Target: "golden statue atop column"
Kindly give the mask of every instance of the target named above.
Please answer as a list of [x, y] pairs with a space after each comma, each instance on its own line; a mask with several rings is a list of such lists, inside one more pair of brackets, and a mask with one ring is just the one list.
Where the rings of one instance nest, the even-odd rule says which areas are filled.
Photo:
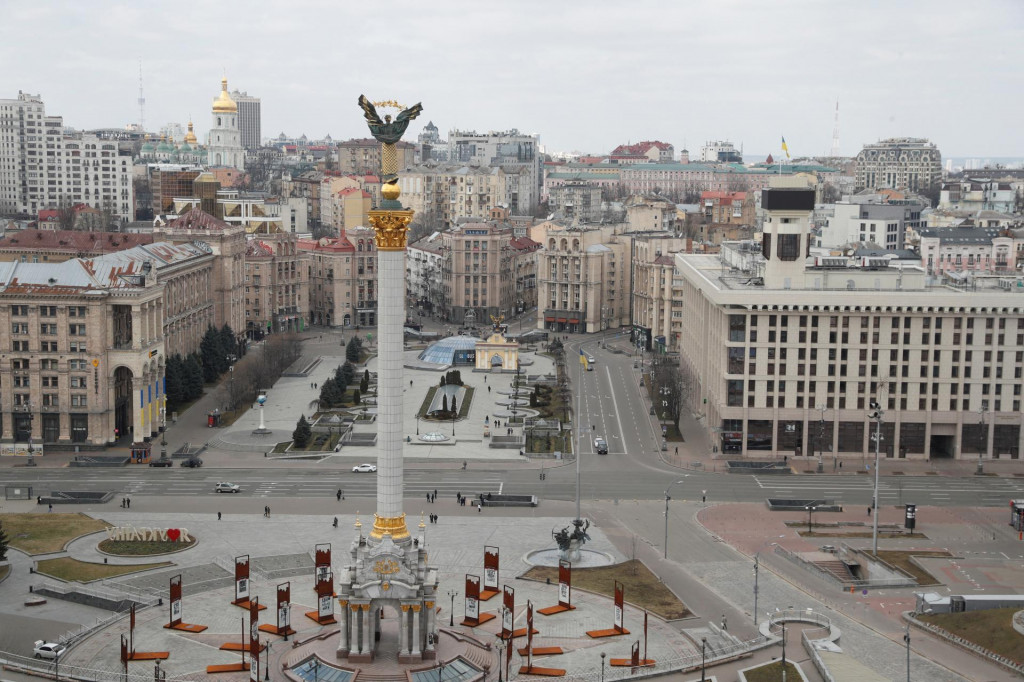
[[[413, 215], [413, 211], [404, 209], [399, 201], [400, 191], [398, 184], [398, 155], [396, 146], [409, 123], [422, 112], [421, 103], [407, 108], [392, 100], [371, 102], [362, 94], [358, 102], [363, 111], [371, 133], [382, 145], [382, 181], [381, 192], [383, 199], [380, 208], [369, 212], [369, 219], [374, 230], [377, 248], [382, 251], [406, 249], [406, 234]], [[382, 118], [377, 111], [377, 106], [401, 110], [393, 119], [389, 113]]]

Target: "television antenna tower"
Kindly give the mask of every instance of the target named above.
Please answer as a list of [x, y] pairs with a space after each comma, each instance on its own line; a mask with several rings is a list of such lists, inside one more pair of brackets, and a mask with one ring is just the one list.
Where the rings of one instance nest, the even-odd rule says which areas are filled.
[[139, 60], [139, 90], [137, 102], [139, 107], [139, 115], [140, 113], [139, 123], [140, 131], [145, 132], [144, 115], [145, 100], [143, 92], [142, 67], [141, 59]]
[[837, 99], [835, 110], [834, 121], [834, 125], [832, 137], [832, 144], [830, 152], [830, 157], [840, 157], [839, 124], [839, 103]]

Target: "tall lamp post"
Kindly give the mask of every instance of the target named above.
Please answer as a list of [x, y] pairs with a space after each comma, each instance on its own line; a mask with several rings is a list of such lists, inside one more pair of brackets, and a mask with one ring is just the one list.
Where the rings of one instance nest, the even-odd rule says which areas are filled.
[[689, 475], [684, 475], [683, 479], [678, 480], [669, 485], [666, 489], [664, 494], [665, 500], [665, 510], [664, 533], [664, 558], [667, 558], [668, 530], [669, 506], [670, 497], [669, 492], [674, 485], [683, 483], [685, 478]]
[[602, 651], [600, 655], [601, 659], [601, 682], [604, 682], [605, 674], [605, 665], [606, 653]]
[[987, 451], [988, 434], [986, 428], [987, 401], [985, 401], [979, 410], [980, 424], [978, 451], [978, 460], [977, 471], [979, 474], [983, 472], [983, 456]]
[[819, 428], [817, 460], [817, 473], [823, 473], [823, 457], [824, 435], [824, 423], [825, 425], [824, 415], [827, 408], [826, 404], [819, 404], [817, 408], [821, 411], [821, 416], [819, 424]]
[[701, 682], [706, 682], [705, 670], [706, 672], [706, 645], [707, 641], [706, 637], [702, 637], [701, 642], [701, 652], [702, 656], [701, 673]]
[[449, 590], [448, 595], [451, 601], [450, 614], [450, 621], [449, 626], [454, 628], [454, 601], [457, 593], [453, 590]]
[[808, 535], [810, 536], [812, 532], [812, 515], [816, 508], [815, 506], [809, 505], [805, 507], [808, 513]]
[[877, 557], [878, 547], [878, 515], [879, 511], [878, 506], [879, 480], [879, 457], [881, 437], [881, 425], [884, 414], [880, 404], [877, 400], [871, 400], [869, 407], [868, 418], [876, 421], [875, 444], [875, 463], [874, 490], [872, 504], [873, 529], [872, 536], [873, 540], [872, 544], [873, 550], [873, 554]]

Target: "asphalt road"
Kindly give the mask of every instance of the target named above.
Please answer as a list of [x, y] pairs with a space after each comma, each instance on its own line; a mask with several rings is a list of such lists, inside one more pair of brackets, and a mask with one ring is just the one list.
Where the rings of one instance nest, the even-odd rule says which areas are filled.
[[[347, 469], [328, 469], [309, 463], [304, 470], [230, 469], [207, 468], [192, 470], [135, 467], [122, 469], [9, 469], [0, 474], [0, 483], [7, 485], [31, 485], [35, 495], [58, 491], [109, 491], [119, 495], [162, 496], [213, 496], [216, 482], [227, 480], [241, 485], [240, 497], [283, 498], [333, 497], [341, 487], [347, 497], [373, 498], [376, 494], [376, 474], [355, 474]], [[617, 456], [583, 455], [582, 463], [595, 462], [583, 467], [581, 497], [585, 500], [637, 499], [641, 500], [662, 499], [668, 485], [680, 479], [684, 483], [672, 486], [673, 499], [699, 500], [705, 490], [708, 501], [749, 502], [773, 497], [792, 499], [830, 499], [846, 505], [869, 505], [873, 483], [872, 477], [847, 475], [781, 476], [759, 476], [653, 470], [646, 467], [630, 468], [627, 475], [604, 462]], [[575, 473], [572, 465], [545, 470], [546, 479], [541, 481], [536, 470], [406, 468], [405, 492], [408, 499], [419, 499], [436, 489], [441, 497], [485, 493], [533, 494], [544, 500], [575, 500]], [[1005, 506], [1008, 499], [1024, 499], [1024, 480], [998, 477], [956, 478], [925, 476], [894, 476], [881, 479], [880, 498], [882, 505], [910, 503], [940, 506]]]

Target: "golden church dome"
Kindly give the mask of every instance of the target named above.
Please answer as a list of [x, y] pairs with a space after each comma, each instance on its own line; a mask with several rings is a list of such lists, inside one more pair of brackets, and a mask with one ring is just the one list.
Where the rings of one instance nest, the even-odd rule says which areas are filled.
[[189, 121], [188, 126], [188, 131], [184, 138], [184, 143], [191, 145], [197, 145], [197, 139], [193, 129], [193, 125], [192, 121]]
[[222, 77], [222, 89], [220, 94], [213, 104], [213, 113], [237, 113], [237, 105], [230, 97], [227, 90], [227, 79]]

